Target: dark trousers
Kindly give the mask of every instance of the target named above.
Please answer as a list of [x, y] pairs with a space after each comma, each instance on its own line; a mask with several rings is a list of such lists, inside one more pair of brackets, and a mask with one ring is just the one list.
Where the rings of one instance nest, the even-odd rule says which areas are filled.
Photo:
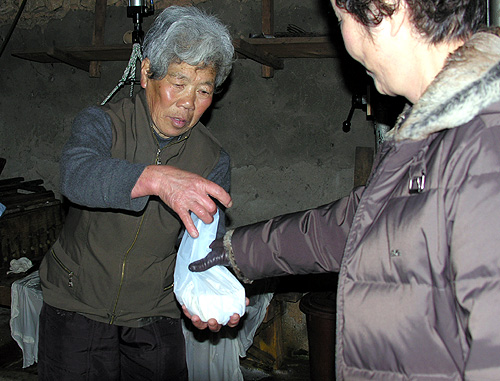
[[141, 328], [132, 328], [101, 323], [87, 318], [77, 313], [57, 309], [44, 303], [40, 315], [39, 331], [38, 372], [39, 380], [58, 381], [97, 380], [101, 381], [124, 380], [180, 380], [184, 381], [188, 379], [185, 351], [185, 344], [180, 319], [164, 318]]

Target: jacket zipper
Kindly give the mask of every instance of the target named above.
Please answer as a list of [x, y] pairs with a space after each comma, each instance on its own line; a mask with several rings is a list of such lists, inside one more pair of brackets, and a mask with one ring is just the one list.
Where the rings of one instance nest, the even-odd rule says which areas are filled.
[[[187, 135], [182, 138], [182, 139], [172, 142], [171, 142], [164, 147], [162, 148], [161, 149], [158, 140], [153, 130], [153, 136], [157, 145], [157, 150], [156, 154], [155, 163], [157, 165], [162, 165], [160, 157], [159, 157], [162, 151], [167, 148], [175, 144], [180, 143], [187, 139], [188, 137]], [[163, 291], [165, 292], [174, 287], [174, 283], [173, 283], [168, 286], [164, 287]]]
[[73, 278], [74, 272], [67, 268], [62, 261], [58, 258], [53, 249], [51, 249], [51, 254], [54, 259], [59, 266], [66, 272], [68, 273], [68, 287], [72, 288], [74, 284], [73, 283]]
[[118, 291], [116, 296], [114, 305], [109, 324], [113, 324], [115, 320], [116, 316], [116, 310], [118, 302], [120, 297], [121, 291], [123, 285], [125, 269], [127, 260], [128, 259], [128, 255], [134, 246], [136, 242], [143, 223], [145, 216], [145, 212], [142, 217], [135, 235], [134, 239], [132, 243], [125, 253], [122, 262], [120, 280]]
[[160, 155], [162, 151], [166, 149], [175, 144], [181, 143], [189, 137], [188, 135], [183, 136], [181, 139], [174, 141], [170, 142], [165, 146], [162, 148], [160, 148], [160, 145], [155, 133], [152, 127], [151, 127], [154, 140], [155, 140], [157, 146], [157, 150], [156, 155], [154, 162], [155, 165], [162, 165], [163, 163], [161, 162]]
[[[142, 217], [137, 230], [133, 241], [131, 245], [125, 253], [122, 261], [120, 279], [119, 288], [116, 296], [114, 305], [109, 324], [113, 324], [116, 318], [116, 311], [122, 288], [123, 284], [126, 265], [127, 260], [130, 252], [134, 246], [138, 238], [146, 213], [144, 213]], [[160, 155], [163, 150], [173, 145], [181, 142], [187, 139], [189, 137], [185, 135], [182, 139], [172, 142], [171, 142], [162, 148], [159, 147], [159, 143], [153, 130], [153, 136], [158, 146], [154, 162], [157, 165], [161, 165]], [[173, 283], [164, 289], [165, 291], [173, 287]]]

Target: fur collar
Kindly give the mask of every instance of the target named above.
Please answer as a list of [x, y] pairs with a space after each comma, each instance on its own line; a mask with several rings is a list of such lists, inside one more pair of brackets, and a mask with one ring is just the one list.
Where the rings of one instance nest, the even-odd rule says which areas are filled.
[[417, 103], [410, 108], [405, 109], [398, 119], [394, 128], [386, 134], [386, 138], [398, 141], [406, 139], [417, 140], [423, 140], [433, 133], [446, 129], [450, 129], [466, 123], [473, 119], [481, 110], [500, 99], [500, 28], [494, 28], [476, 34], [449, 57], [443, 69], [429, 86]]

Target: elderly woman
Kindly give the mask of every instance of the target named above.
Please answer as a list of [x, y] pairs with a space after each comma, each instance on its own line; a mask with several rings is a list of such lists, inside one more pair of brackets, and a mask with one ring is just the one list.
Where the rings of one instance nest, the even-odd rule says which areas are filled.
[[290, 274], [338, 272], [336, 371], [338, 379], [405, 380], [500, 380], [500, 235], [498, 229], [500, 214], [500, 41], [497, 30], [479, 30], [485, 13], [483, 1], [474, 0], [333, 0], [333, 7], [338, 18], [346, 48], [352, 57], [363, 64], [382, 94], [405, 96], [412, 105], [405, 110], [379, 150], [372, 173], [366, 186], [355, 190], [347, 197], [331, 204], [229, 231], [224, 238], [215, 241], [207, 258], [191, 265], [192, 270], [201, 271], [215, 264], [231, 265], [241, 278], [248, 280]]
[[[177, 240], [184, 226], [193, 237], [198, 234], [189, 215], [190, 209], [208, 224], [217, 209], [209, 194], [230, 207], [229, 184], [229, 157], [212, 135], [198, 120], [211, 104], [214, 92], [228, 76], [233, 62], [234, 51], [227, 28], [215, 18], [191, 7], [169, 7], [159, 15], [145, 37], [143, 62], [141, 68], [141, 91], [133, 98], [126, 98], [104, 107], [90, 107], [78, 115], [73, 124], [72, 134], [63, 151], [61, 162], [61, 190], [71, 203], [70, 210], [59, 238], [44, 259], [40, 271], [44, 302], [40, 317], [39, 376], [40, 380], [187, 380], [185, 349], [179, 310], [172, 289]], [[238, 315], [228, 325], [237, 324]]]

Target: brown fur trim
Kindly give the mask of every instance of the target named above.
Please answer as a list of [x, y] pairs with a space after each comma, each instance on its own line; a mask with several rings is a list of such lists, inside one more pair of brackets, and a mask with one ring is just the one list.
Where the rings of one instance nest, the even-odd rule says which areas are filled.
[[249, 284], [254, 282], [251, 280], [244, 275], [239, 267], [236, 262], [232, 245], [231, 240], [234, 230], [230, 230], [225, 233], [223, 240], [224, 248], [227, 255], [234, 273], [237, 277], [239, 279], [243, 282]]

